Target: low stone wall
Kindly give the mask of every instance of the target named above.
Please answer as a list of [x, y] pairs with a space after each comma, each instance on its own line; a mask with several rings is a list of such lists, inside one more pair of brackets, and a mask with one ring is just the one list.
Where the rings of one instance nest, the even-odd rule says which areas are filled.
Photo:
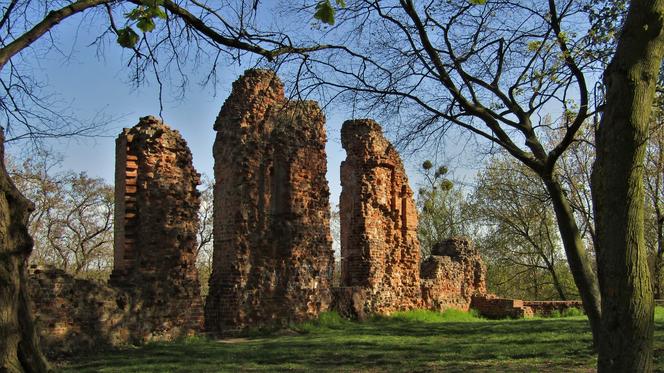
[[533, 309], [524, 305], [524, 301], [520, 300], [500, 298], [495, 297], [488, 295], [490, 296], [477, 296], [473, 297], [470, 307], [478, 311], [481, 316], [492, 319], [499, 318], [516, 318], [533, 317], [534, 315]]
[[112, 287], [101, 281], [77, 279], [61, 270], [50, 267], [32, 266], [28, 270], [29, 289], [36, 325], [43, 351], [51, 358], [68, 357], [80, 352], [95, 350], [101, 347], [116, 346], [126, 344], [139, 344], [147, 341], [160, 340], [169, 340], [192, 334], [191, 328], [181, 328], [170, 321], [155, 323], [148, 310], [144, 309], [140, 299], [121, 289]]
[[90, 350], [98, 346], [123, 344], [130, 342], [130, 334], [128, 325], [132, 323], [128, 296], [123, 292], [112, 288], [101, 282], [76, 279], [61, 270], [50, 268], [32, 266], [29, 270], [29, 290], [32, 301], [36, 324], [43, 350], [50, 356], [70, 355], [76, 352]]
[[583, 311], [583, 306], [581, 301], [523, 301], [524, 306], [530, 307], [536, 315], [541, 316], [550, 316], [553, 312], [557, 312], [562, 313], [568, 309], [575, 308]]
[[474, 296], [472, 299], [471, 308], [475, 309], [483, 316], [489, 318], [504, 318], [509, 317], [514, 318], [518, 318], [538, 316], [550, 316], [555, 312], [562, 313], [569, 309], [574, 308], [578, 309], [583, 312], [583, 306], [581, 301], [574, 300], [572, 301], [528, 301], [512, 299], [499, 298], [493, 295], [483, 295], [481, 296]]

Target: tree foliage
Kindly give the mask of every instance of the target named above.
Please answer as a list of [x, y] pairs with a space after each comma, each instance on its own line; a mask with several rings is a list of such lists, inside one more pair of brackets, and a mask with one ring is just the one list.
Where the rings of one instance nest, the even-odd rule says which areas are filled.
[[196, 266], [199, 274], [199, 279], [201, 287], [201, 296], [206, 297], [208, 293], [209, 287], [208, 283], [212, 272], [213, 252], [213, 202], [214, 180], [206, 175], [202, 175], [202, 185], [198, 188], [200, 192], [200, 207], [198, 215], [199, 221], [197, 236]]
[[[108, 48], [125, 47], [125, 62], [130, 80], [137, 86], [152, 82], [157, 88], [156, 95], [162, 103], [164, 86], [168, 83], [176, 89], [178, 95], [184, 94], [191, 81], [190, 72], [195, 70], [204, 84], [217, 85], [219, 68], [230, 63], [238, 63], [248, 54], [258, 57], [257, 62], [270, 61], [296, 53], [301, 54], [326, 47], [312, 42], [299, 44], [279, 28], [263, 26], [271, 22], [260, 22], [257, 16], [259, 9], [271, 7], [267, 2], [258, 7], [257, 1], [226, 1], [211, 3], [192, 0], [183, 1], [163, 0], [59, 0], [46, 2], [35, 0], [11, 0], [0, 5], [0, 111], [7, 134], [6, 141], [35, 140], [44, 138], [99, 135], [113, 118], [102, 114], [83, 120], [71, 106], [39, 78], [37, 62], [54, 51], [67, 59], [64, 50], [72, 40], [63, 40], [56, 26], [63, 22], [78, 22], [81, 30], [92, 35], [91, 47], [96, 47], [100, 56]], [[311, 12], [304, 22], [313, 18]], [[343, 2], [338, 1], [337, 6], [344, 6]]]
[[105, 183], [103, 179], [90, 177], [84, 173], [58, 170], [57, 157], [47, 152], [42, 152], [9, 167], [10, 175], [24, 195], [34, 203], [34, 210], [29, 219], [29, 231], [35, 242], [33, 254], [30, 258], [32, 263], [53, 265], [74, 275], [93, 277], [106, 277], [110, 272], [113, 256], [113, 223], [114, 201], [113, 187]]
[[568, 299], [571, 294], [577, 294], [574, 284], [570, 283], [571, 275], [566, 264], [551, 202], [538, 176], [528, 168], [504, 155], [494, 157], [478, 176], [472, 198], [473, 215], [482, 226], [479, 244], [481, 251], [487, 259], [489, 272], [488, 285], [504, 296], [518, 296], [529, 299]]

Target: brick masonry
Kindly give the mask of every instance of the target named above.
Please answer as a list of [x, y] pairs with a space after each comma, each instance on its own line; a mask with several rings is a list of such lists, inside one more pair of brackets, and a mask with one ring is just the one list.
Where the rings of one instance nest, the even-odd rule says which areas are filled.
[[341, 289], [336, 290], [337, 298], [336, 307], [344, 314], [354, 314], [358, 316], [363, 314], [384, 313], [415, 308], [421, 304], [421, 295], [419, 271], [420, 251], [417, 235], [417, 213], [411, 189], [401, 160], [395, 148], [383, 135], [381, 127], [373, 120], [364, 119], [345, 121], [341, 131], [341, 143], [347, 154], [346, 160], [341, 163], [341, 178], [342, 190], [340, 200], [341, 238]]
[[28, 287], [33, 305], [36, 325], [43, 351], [52, 358], [73, 356], [78, 353], [92, 351], [101, 347], [143, 342], [144, 338], [151, 338], [150, 331], [145, 330], [145, 334], [141, 333], [138, 315], [141, 307], [136, 307], [129, 293], [121, 289], [108, 286], [105, 282], [77, 279], [61, 270], [50, 267], [30, 266], [28, 276]]
[[535, 316], [532, 308], [524, 305], [524, 301], [522, 300], [499, 298], [494, 295], [479, 295], [473, 297], [471, 304], [471, 308], [475, 309], [481, 316], [494, 319], [499, 318], [521, 318]]
[[486, 293], [486, 268], [479, 254], [472, 241], [465, 237], [455, 237], [436, 244], [432, 249], [432, 255], [422, 262], [421, 267], [422, 306], [428, 309], [441, 311], [450, 308], [455, 308], [468, 311], [473, 296]]
[[[213, 269], [205, 311], [205, 330], [215, 336], [231, 335], [250, 327], [279, 326], [312, 318], [331, 308], [357, 318], [416, 308], [439, 310], [476, 308], [487, 317], [520, 317], [578, 306], [578, 302], [527, 302], [486, 295], [486, 269], [471, 240], [460, 236], [441, 242], [432, 249], [432, 255], [420, 263], [416, 208], [402, 161], [375, 121], [367, 119], [346, 121], [342, 128], [341, 139], [348, 156], [341, 166], [341, 287], [331, 289], [334, 262], [329, 225], [330, 214], [324, 117], [316, 102], [286, 101], [283, 86], [273, 71], [249, 70], [233, 84], [232, 94], [225, 102], [214, 125], [217, 135], [213, 150], [215, 160]], [[75, 279], [61, 271], [32, 267], [30, 281], [40, 331], [47, 351], [63, 354], [104, 344], [113, 345], [159, 339], [170, 339], [203, 331], [203, 314], [195, 258], [200, 176], [193, 167], [191, 153], [182, 137], [155, 117], [145, 117], [133, 128], [123, 130], [116, 142], [116, 191], [114, 267], [109, 284]]]
[[329, 191], [326, 179], [325, 128], [324, 116], [314, 102], [286, 102], [283, 86], [274, 72], [266, 70], [249, 70], [234, 83], [231, 95], [225, 102], [214, 125], [217, 135], [213, 150], [215, 161], [214, 218], [214, 249], [213, 268], [205, 310], [207, 332], [217, 336], [233, 334], [249, 327], [276, 326], [311, 318], [328, 309], [331, 299], [330, 283], [333, 271], [333, 256], [329, 224]]
[[116, 141], [115, 219], [114, 266], [109, 283], [113, 286], [131, 293], [142, 305], [140, 316], [146, 325], [165, 334], [172, 330], [173, 336], [201, 331], [203, 324], [203, 312], [199, 281], [195, 264], [197, 244], [196, 236], [198, 227], [199, 192], [195, 189], [200, 182], [200, 176], [193, 167], [191, 151], [178, 132], [171, 129], [157, 118], [149, 116], [140, 119], [139, 123], [130, 129], [124, 129]]

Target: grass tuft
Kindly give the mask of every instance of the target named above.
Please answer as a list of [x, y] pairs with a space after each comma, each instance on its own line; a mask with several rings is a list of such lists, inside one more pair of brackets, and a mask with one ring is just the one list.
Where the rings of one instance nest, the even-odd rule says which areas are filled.
[[557, 318], [580, 317], [584, 317], [585, 315], [582, 310], [572, 307], [573, 308], [568, 308], [563, 310], [562, 312], [558, 310], [555, 310], [548, 314], [542, 317], [543, 318]]
[[408, 311], [396, 312], [387, 317], [389, 319], [404, 321], [427, 323], [454, 322], [475, 322], [484, 320], [473, 310], [470, 312], [449, 308], [442, 312], [439, 312], [427, 310], [420, 310], [422, 309]]
[[330, 330], [338, 330], [348, 328], [353, 323], [349, 320], [344, 318], [336, 312], [331, 311], [321, 313], [317, 319], [315, 319], [293, 325], [291, 328], [297, 331], [305, 333], [310, 333], [319, 330], [329, 329]]

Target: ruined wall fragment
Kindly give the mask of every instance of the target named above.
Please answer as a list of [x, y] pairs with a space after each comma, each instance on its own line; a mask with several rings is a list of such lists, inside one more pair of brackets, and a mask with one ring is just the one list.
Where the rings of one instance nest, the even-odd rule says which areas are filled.
[[448, 308], [454, 308], [466, 311], [469, 309], [473, 296], [477, 295], [486, 294], [486, 268], [479, 254], [472, 241], [465, 237], [455, 237], [435, 244], [430, 256], [421, 263], [422, 293], [423, 307], [428, 309], [442, 311]]
[[265, 70], [249, 70], [233, 84], [233, 91], [222, 107], [214, 126], [217, 135], [213, 150], [215, 161], [214, 217], [214, 248], [213, 269], [205, 310], [207, 331], [216, 335], [231, 334], [250, 326], [279, 325], [314, 317], [329, 306], [333, 262], [329, 226], [328, 184], [325, 178], [326, 168], [324, 116], [314, 102], [286, 102], [282, 85], [274, 72]]
[[109, 284], [132, 293], [138, 303], [142, 304], [139, 314], [146, 328], [140, 332], [147, 335], [160, 334], [167, 338], [201, 330], [203, 321], [202, 304], [195, 260], [197, 245], [196, 237], [198, 226], [199, 192], [195, 189], [200, 182], [200, 176], [193, 167], [191, 151], [178, 132], [171, 129], [157, 118], [149, 116], [140, 119], [139, 123], [130, 129], [124, 129], [116, 141], [116, 191], [114, 267]]
[[35, 322], [42, 350], [50, 358], [72, 357], [76, 354], [98, 350], [103, 347], [114, 346], [144, 341], [134, 332], [141, 328], [138, 324], [138, 313], [140, 307], [136, 308], [129, 294], [123, 290], [112, 287], [101, 281], [78, 279], [62, 270], [51, 267], [31, 265], [29, 269], [28, 286], [34, 312]]
[[472, 300], [471, 307], [477, 311], [481, 316], [492, 319], [507, 318], [526, 318], [533, 317], [534, 313], [531, 307], [524, 305], [524, 301], [522, 300], [499, 298], [491, 294], [483, 295], [474, 296]]
[[[348, 157], [341, 163], [341, 178], [342, 190], [340, 200], [341, 234], [341, 280], [342, 286], [337, 295], [337, 307], [343, 313], [383, 313], [419, 307], [421, 293], [419, 276], [420, 249], [417, 237], [417, 213], [411, 189], [401, 160], [396, 150], [383, 135], [380, 126], [374, 121], [365, 119], [346, 121], [342, 126], [341, 141]], [[343, 298], [351, 300], [352, 304], [344, 304]], [[352, 312], [345, 312], [348, 307], [354, 308]]]

